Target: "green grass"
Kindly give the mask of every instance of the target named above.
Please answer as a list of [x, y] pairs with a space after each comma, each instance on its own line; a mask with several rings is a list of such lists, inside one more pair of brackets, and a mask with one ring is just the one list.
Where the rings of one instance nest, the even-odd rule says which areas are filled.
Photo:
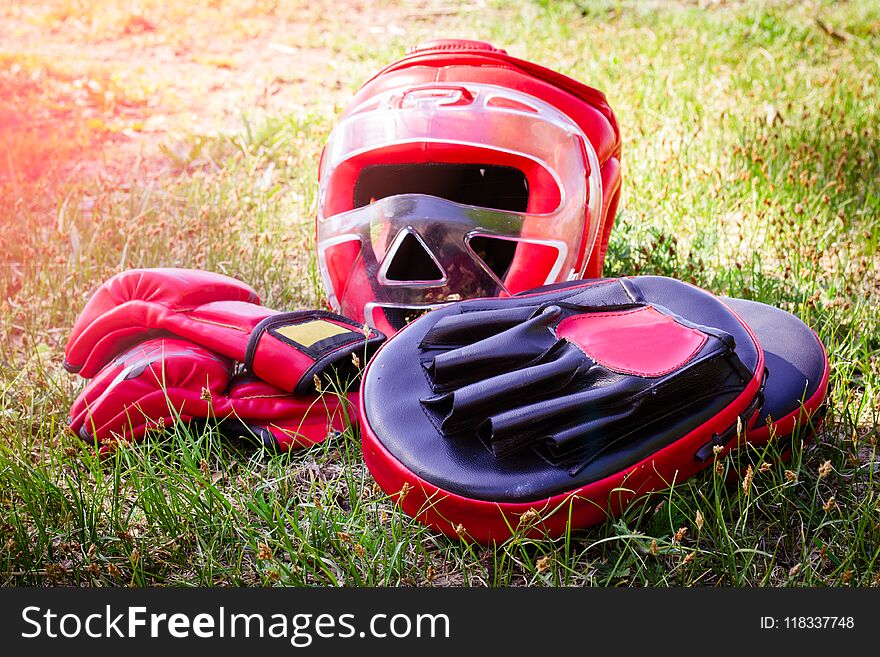
[[[167, 150], [174, 172], [126, 185], [63, 181], [50, 186], [18, 180], [0, 202], [0, 234], [5, 254], [0, 271], [0, 580], [3, 584], [156, 585], [228, 584], [425, 585], [877, 585], [880, 581], [880, 496], [877, 445], [880, 398], [880, 9], [875, 2], [730, 2], [704, 9], [696, 3], [610, 2], [527, 2], [523, 0], [437, 18], [450, 33], [488, 40], [606, 90], [623, 132], [624, 193], [606, 267], [609, 274], [656, 273], [684, 278], [719, 293], [761, 300], [797, 314], [817, 330], [829, 352], [832, 379], [827, 419], [815, 442], [795, 445], [789, 462], [779, 461], [787, 441], [733, 455], [674, 489], [658, 492], [614, 521], [552, 541], [516, 537], [491, 549], [459, 543], [433, 533], [405, 516], [375, 485], [363, 465], [358, 435], [353, 430], [312, 450], [275, 456], [220, 439], [215, 430], [176, 429], [100, 461], [65, 431], [66, 412], [82, 382], [61, 370], [61, 355], [69, 327], [95, 285], [125, 267], [171, 265], [201, 267], [240, 277], [262, 291], [265, 304], [281, 308], [316, 307], [324, 302], [312, 249], [318, 153], [336, 115], [328, 108], [242, 123], [223, 136], [191, 134]], [[345, 35], [315, 31], [315, 39], [333, 52], [344, 99], [368, 74], [402, 53], [406, 41], [396, 37], [379, 49], [344, 48]]]

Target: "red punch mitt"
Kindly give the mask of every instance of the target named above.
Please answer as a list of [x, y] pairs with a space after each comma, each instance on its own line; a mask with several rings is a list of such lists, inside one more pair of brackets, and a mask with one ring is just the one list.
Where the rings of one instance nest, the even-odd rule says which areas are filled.
[[719, 455], [751, 445], [809, 437], [820, 423], [830, 370], [824, 347], [814, 332], [793, 315], [757, 302], [718, 298], [691, 285], [659, 276], [566, 282], [508, 298], [474, 299], [442, 307], [415, 320], [386, 343], [369, 363], [362, 377], [360, 423], [365, 463], [380, 487], [415, 518], [449, 535], [487, 543], [507, 539], [520, 527], [531, 535], [564, 536], [568, 530], [589, 527], [621, 514], [635, 500], [681, 482], [713, 464]]
[[[70, 411], [69, 426], [82, 440], [99, 443], [102, 454], [111, 451], [117, 443], [137, 441], [149, 430], [167, 427], [177, 421], [214, 420], [225, 434], [255, 436], [267, 446], [284, 450], [308, 446], [323, 441], [331, 431], [341, 431], [345, 426], [349, 408], [336, 394], [294, 396], [249, 375], [233, 376], [234, 362], [192, 342], [175, 338], [156, 338], [127, 349], [103, 369], [78, 396]], [[356, 397], [350, 408], [355, 413]]]
[[334, 365], [347, 367], [354, 353], [365, 360], [384, 339], [383, 334], [339, 315], [318, 310], [282, 312], [263, 307], [255, 291], [240, 281], [215, 273], [184, 269], [137, 269], [123, 272], [111, 278], [96, 291], [75, 323], [65, 351], [64, 368], [90, 379], [115, 357], [133, 345], [158, 336], [178, 336], [245, 365], [252, 374], [285, 391], [304, 395], [314, 392], [314, 380]]

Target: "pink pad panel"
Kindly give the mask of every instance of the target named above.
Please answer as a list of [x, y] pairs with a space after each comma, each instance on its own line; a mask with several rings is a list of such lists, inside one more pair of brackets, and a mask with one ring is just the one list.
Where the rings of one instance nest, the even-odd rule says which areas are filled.
[[593, 360], [613, 371], [645, 377], [658, 377], [669, 373], [682, 366], [700, 351], [707, 338], [702, 332], [682, 325], [672, 318], [659, 312], [651, 306], [630, 310], [581, 314], [564, 319], [556, 329], [557, 336], [566, 339], [579, 347]]

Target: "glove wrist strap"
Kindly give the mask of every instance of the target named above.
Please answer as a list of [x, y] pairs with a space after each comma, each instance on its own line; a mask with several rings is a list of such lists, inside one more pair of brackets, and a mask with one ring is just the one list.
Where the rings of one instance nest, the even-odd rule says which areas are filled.
[[351, 358], [352, 354], [373, 349], [386, 338], [383, 334], [345, 317], [326, 311], [314, 310], [273, 314], [261, 321], [253, 330], [246, 349], [244, 364], [247, 370], [262, 379], [289, 392], [297, 394], [308, 394], [314, 391], [314, 377], [321, 374], [332, 365]]

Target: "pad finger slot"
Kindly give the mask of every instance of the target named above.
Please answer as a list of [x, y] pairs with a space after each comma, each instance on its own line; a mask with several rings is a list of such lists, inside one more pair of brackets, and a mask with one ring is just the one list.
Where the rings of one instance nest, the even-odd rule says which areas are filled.
[[606, 410], [602, 413], [573, 425], [549, 434], [543, 441], [551, 457], [558, 462], [576, 459], [583, 461], [591, 460], [607, 447], [622, 427], [632, 423], [632, 418], [635, 410], [634, 406], [625, 404], [618, 410]]
[[558, 340], [548, 327], [559, 317], [561, 310], [554, 305], [546, 308], [537, 316], [502, 332], [469, 345], [436, 355], [426, 366], [435, 388], [449, 385], [457, 381], [482, 378], [507, 370], [525, 367], [544, 357]]
[[564, 427], [579, 415], [597, 412], [627, 404], [635, 405], [632, 397], [646, 387], [643, 381], [632, 377], [625, 377], [608, 385], [504, 411], [491, 416], [478, 428], [478, 434], [489, 446], [495, 456], [500, 457], [518, 450], [559, 427]]
[[641, 305], [641, 295], [632, 283], [624, 279], [615, 279], [608, 281], [590, 284], [578, 288], [572, 293], [564, 295], [560, 298], [560, 302], [566, 305], [575, 307], [581, 310], [604, 311], [616, 308], [627, 308]]
[[537, 306], [524, 306], [519, 307], [461, 313], [442, 318], [429, 330], [419, 344], [420, 348], [426, 348], [443, 346], [447, 347], [458, 346], [472, 343], [486, 338], [520, 324], [531, 318]]
[[538, 363], [527, 368], [506, 373], [470, 384], [453, 391], [423, 399], [422, 405], [440, 417], [442, 431], [448, 432], [465, 425], [476, 417], [483, 418], [492, 410], [508, 407], [524, 398], [540, 399], [566, 388], [580, 371], [592, 365], [579, 349], [564, 342], [558, 342]]

